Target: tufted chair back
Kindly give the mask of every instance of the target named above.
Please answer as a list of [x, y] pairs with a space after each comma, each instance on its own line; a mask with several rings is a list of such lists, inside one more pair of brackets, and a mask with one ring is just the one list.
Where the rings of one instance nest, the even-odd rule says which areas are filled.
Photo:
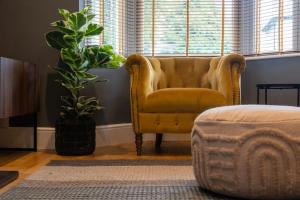
[[210, 85], [207, 79], [207, 75], [209, 71], [211, 63], [212, 58], [189, 58], [179, 57], [177, 58], [149, 58], [153, 68], [155, 79], [153, 85], [154, 90], [166, 88], [196, 88], [205, 87], [209, 89]]

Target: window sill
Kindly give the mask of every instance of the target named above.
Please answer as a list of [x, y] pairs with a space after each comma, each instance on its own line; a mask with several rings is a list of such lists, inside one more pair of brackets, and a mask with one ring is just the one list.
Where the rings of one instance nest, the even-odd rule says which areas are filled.
[[272, 59], [286, 58], [291, 57], [300, 57], [300, 53], [291, 53], [289, 54], [273, 55], [269, 55], [253, 56], [245, 57], [246, 61], [251, 60], [249, 61], [253, 60], [257, 60]]

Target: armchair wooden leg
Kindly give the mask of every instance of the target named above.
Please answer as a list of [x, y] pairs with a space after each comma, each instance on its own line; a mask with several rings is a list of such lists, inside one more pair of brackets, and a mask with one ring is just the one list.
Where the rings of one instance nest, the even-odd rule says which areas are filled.
[[137, 156], [141, 156], [142, 150], [143, 136], [142, 134], [136, 134], [135, 136], [135, 140], [136, 148]]
[[163, 135], [162, 133], [156, 133], [156, 137], [155, 146], [156, 151], [160, 151], [161, 143], [162, 143]]

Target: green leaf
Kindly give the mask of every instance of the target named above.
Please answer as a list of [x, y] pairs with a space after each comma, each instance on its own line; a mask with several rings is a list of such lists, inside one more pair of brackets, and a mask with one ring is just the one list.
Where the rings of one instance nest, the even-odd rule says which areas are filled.
[[58, 9], [59, 14], [63, 16], [66, 20], [69, 18], [70, 14], [71, 13], [67, 10], [63, 9]]
[[76, 31], [77, 31], [86, 24], [87, 18], [81, 13], [72, 13], [71, 15], [70, 13], [69, 19], [75, 30]]
[[70, 106], [61, 106], [62, 109], [66, 111], [70, 111], [74, 110], [74, 108]]
[[103, 52], [107, 53], [107, 54], [111, 55], [115, 54], [113, 50], [113, 47], [110, 45], [103, 45], [102, 47], [101, 45], [100, 51]]
[[115, 53], [114, 54], [113, 47], [110, 45], [103, 45], [100, 49], [100, 51], [107, 53], [111, 58], [110, 58], [111, 60], [103, 65], [102, 67], [107, 68], [116, 68], [120, 67], [121, 64], [125, 63], [126, 59], [122, 56]]
[[55, 80], [68, 90], [72, 93], [74, 88], [76, 91], [77, 85], [78, 87], [77, 77], [71, 73], [63, 72], [58, 72], [61, 77], [61, 79], [57, 80]]
[[90, 46], [92, 47], [88, 47], [84, 49], [83, 50], [84, 56], [84, 60], [89, 62], [87, 63], [85, 63], [88, 69], [99, 68], [103, 67], [103, 64], [107, 63], [110, 59], [110, 56], [105, 52], [101, 52], [99, 47], [97, 46]]
[[52, 67], [52, 69], [59, 73], [65, 74], [67, 76], [73, 78], [74, 76], [73, 77], [74, 71], [71, 69], [73, 68], [68, 67], [68, 69], [66, 69], [59, 67]]
[[72, 106], [73, 105], [73, 101], [72, 98], [71, 98], [67, 96], [61, 96], [61, 100], [64, 104], [68, 106]]
[[76, 40], [79, 45], [83, 40], [85, 35], [85, 32], [79, 31], [78, 31], [76, 36]]
[[119, 68], [126, 60], [123, 56], [116, 54], [112, 55], [112, 57], [111, 61], [109, 61], [106, 65], [107, 68]]
[[81, 112], [77, 114], [81, 117], [83, 117], [93, 115], [89, 112]]
[[77, 76], [83, 78], [81, 79], [94, 80], [96, 77], [97, 79], [97, 76], [93, 74], [83, 71], [76, 71]]
[[73, 84], [67, 83], [62, 80], [56, 79], [58, 80], [54, 80], [57, 82], [64, 88], [68, 91], [69, 91], [73, 98], [76, 97], [80, 90], [84, 88], [84, 87], [80, 85], [76, 86], [73, 86]]
[[81, 80], [84, 80], [85, 78], [85, 76], [84, 71], [77, 71], [77, 69], [75, 73], [77, 78]]
[[86, 105], [90, 104], [99, 105], [99, 103], [97, 99], [94, 97], [90, 97], [92, 98], [85, 99], [84, 105], [85, 104]]
[[78, 109], [82, 108], [84, 105], [80, 103], [77, 103], [76, 105]]
[[71, 82], [76, 78], [72, 75], [73, 74], [65, 70], [58, 68], [53, 68], [63, 79], [69, 82]]
[[61, 50], [62, 48], [66, 48], [68, 46], [64, 40], [64, 38], [63, 40], [65, 34], [61, 32], [57, 31], [54, 31], [47, 33], [45, 37], [46, 37], [46, 39], [48, 46], [49, 46], [56, 49]]
[[84, 8], [79, 12], [84, 15], [88, 14], [91, 9], [91, 6], [88, 6]]
[[68, 90], [71, 90], [73, 88], [71, 84], [63, 82], [65, 81], [58, 79], [54, 81], [58, 82], [62, 87], [63, 87]]
[[58, 21], [51, 23], [52, 26], [57, 28], [64, 33], [69, 34], [71, 35], [75, 33], [74, 30], [73, 30], [66, 26], [65, 21], [61, 21], [63, 20], [59, 21]]
[[82, 96], [78, 97], [78, 102], [80, 102], [81, 103], [85, 101], [86, 97], [87, 96]]
[[87, 20], [90, 21], [97, 15], [91, 14], [89, 15], [87, 15]]
[[64, 63], [65, 63], [71, 67], [74, 68], [79, 68], [81, 65], [82, 60], [81, 59], [81, 55], [78, 53], [77, 53], [71, 49], [70, 49], [65, 48], [61, 50], [61, 57]]
[[98, 68], [102, 68], [104, 64], [110, 61], [110, 57], [107, 53], [103, 52], [98, 52], [97, 56], [96, 57], [96, 63], [98, 63], [98, 67], [97, 65]]
[[86, 31], [85, 35], [86, 37], [95, 36], [101, 34], [102, 30], [103, 32], [103, 27], [96, 24], [89, 24]]
[[83, 60], [83, 64], [82, 62], [80, 69], [79, 67], [80, 70], [84, 70], [88, 69], [88, 65], [90, 64], [90, 61], [84, 58]]
[[64, 35], [63, 40], [64, 38], [65, 43], [69, 45], [68, 46], [72, 47], [76, 47], [77, 44], [76, 37], [75, 37], [72, 35]]

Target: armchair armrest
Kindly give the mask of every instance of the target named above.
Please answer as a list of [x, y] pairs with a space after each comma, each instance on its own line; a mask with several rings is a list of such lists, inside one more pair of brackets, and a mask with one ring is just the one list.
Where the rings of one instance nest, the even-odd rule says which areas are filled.
[[236, 54], [231, 54], [229, 55], [223, 56], [219, 61], [218, 68], [217, 66], [216, 72], [217, 90], [222, 93], [225, 97], [227, 101], [227, 104], [231, 105], [235, 105], [240, 104], [240, 78], [241, 72], [243, 72], [245, 68], [245, 59], [242, 55]]
[[136, 96], [142, 99], [146, 97], [149, 93], [153, 92], [153, 89], [154, 71], [150, 61], [145, 57], [137, 54], [133, 54], [135, 55], [132, 55], [128, 58], [126, 63], [125, 66], [130, 75], [131, 87], [131, 92]]
[[129, 57], [126, 62], [125, 66], [130, 75], [130, 94], [131, 108], [131, 112], [132, 120], [134, 127], [133, 127], [136, 132], [139, 130], [138, 125], [138, 112], [142, 111], [143, 107], [143, 105], [148, 94], [149, 94], [154, 91], [153, 87], [153, 83], [155, 74], [152, 66], [150, 61], [145, 57], [137, 54], [134, 54]]

